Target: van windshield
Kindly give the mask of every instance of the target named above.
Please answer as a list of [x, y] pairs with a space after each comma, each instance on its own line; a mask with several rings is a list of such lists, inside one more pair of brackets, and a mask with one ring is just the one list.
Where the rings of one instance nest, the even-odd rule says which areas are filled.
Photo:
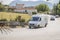
[[30, 21], [38, 21], [39, 19], [39, 17], [32, 17], [32, 20]]

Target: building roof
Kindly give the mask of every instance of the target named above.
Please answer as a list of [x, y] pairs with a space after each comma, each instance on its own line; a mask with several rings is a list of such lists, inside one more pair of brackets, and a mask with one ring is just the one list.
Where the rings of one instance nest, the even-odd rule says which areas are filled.
[[37, 10], [33, 8], [21, 8], [19, 9], [15, 9], [18, 10]]

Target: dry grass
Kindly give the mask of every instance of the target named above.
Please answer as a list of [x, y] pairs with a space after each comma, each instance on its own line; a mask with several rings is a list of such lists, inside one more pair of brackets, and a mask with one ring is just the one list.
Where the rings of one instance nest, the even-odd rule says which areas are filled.
[[26, 14], [21, 14], [23, 13], [19, 14], [21, 13], [17, 13], [5, 12], [0, 12], [0, 19], [7, 19], [9, 22], [10, 18], [12, 20], [16, 20], [14, 19], [18, 16], [21, 16], [21, 18], [26, 20], [26, 21], [30, 19], [32, 17], [30, 15]]

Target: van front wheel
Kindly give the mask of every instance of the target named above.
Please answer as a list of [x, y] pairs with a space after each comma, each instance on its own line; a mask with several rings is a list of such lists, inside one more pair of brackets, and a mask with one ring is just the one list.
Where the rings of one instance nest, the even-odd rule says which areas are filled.
[[31, 29], [31, 26], [28, 27]]
[[30, 30], [31, 29], [35, 28], [33, 26], [29, 26]]

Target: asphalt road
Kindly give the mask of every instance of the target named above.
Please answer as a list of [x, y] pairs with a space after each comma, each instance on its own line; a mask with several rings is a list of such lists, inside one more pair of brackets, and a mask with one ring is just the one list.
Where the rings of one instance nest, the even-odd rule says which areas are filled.
[[0, 31], [0, 40], [60, 40], [60, 18], [56, 18], [56, 20], [54, 21], [49, 21], [47, 27], [43, 28], [32, 29], [26, 28], [17, 28], [11, 29], [14, 31], [10, 31], [6, 33], [8, 34], [4, 33], [2, 34]]

